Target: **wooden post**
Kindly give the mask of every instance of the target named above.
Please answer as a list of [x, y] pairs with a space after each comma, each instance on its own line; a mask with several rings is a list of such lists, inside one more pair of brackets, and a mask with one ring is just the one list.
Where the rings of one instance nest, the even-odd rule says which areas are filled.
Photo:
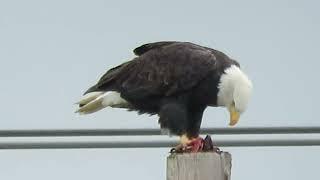
[[190, 153], [176, 154], [172, 154], [167, 157], [167, 180], [230, 180], [231, 172], [231, 155], [227, 152], [223, 152], [220, 154], [213, 152], [207, 152], [205, 153]]

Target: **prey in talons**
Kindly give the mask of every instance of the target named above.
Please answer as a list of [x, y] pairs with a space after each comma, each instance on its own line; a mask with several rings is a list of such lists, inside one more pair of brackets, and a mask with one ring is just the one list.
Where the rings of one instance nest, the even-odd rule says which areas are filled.
[[207, 152], [215, 152], [220, 154], [222, 151], [216, 146], [214, 144], [210, 136], [208, 135], [204, 138], [206, 139], [201, 138], [200, 136], [196, 138], [190, 138], [192, 139], [186, 138], [188, 137], [184, 135], [180, 137], [180, 144], [175, 147], [171, 149], [170, 153], [188, 153]]

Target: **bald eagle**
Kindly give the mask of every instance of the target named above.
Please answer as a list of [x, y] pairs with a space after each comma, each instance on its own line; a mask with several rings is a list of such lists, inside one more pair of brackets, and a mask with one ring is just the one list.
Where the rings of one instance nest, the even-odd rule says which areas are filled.
[[90, 87], [79, 102], [79, 108], [76, 112], [83, 114], [93, 113], [106, 107], [119, 108], [125, 108], [131, 111], [136, 111], [140, 114], [146, 113], [159, 116], [159, 122], [161, 129], [166, 130], [171, 134], [180, 136], [180, 147], [188, 147], [193, 152], [201, 151], [203, 144], [203, 140], [199, 135], [199, 131], [204, 110], [209, 106], [218, 107], [226, 107], [230, 113], [230, 126], [235, 125], [238, 121], [241, 113], [245, 112], [249, 100], [252, 88], [252, 84], [245, 73], [241, 70], [238, 62], [230, 58], [220, 51], [188, 42], [158, 42], [145, 44], [133, 50], [136, 56], [131, 60], [113, 68], [107, 71], [94, 86]]

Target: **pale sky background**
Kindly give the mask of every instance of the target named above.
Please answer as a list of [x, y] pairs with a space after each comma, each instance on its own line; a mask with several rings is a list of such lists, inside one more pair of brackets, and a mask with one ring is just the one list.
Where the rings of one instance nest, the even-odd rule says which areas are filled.
[[[247, 0], [239, 1], [171, 1], [167, 0], [157, 1], [112, 1], [93, 0], [89, 1], [75, 0], [35, 1], [12, 0], [0, 2], [0, 79], [1, 85], [0, 102], [0, 129], [127, 128], [157, 127], [157, 117], [139, 116], [135, 113], [116, 109], [106, 109], [90, 116], [79, 116], [73, 113], [76, 108], [73, 103], [77, 101], [85, 90], [94, 83], [108, 69], [133, 57], [132, 49], [144, 43], [165, 40], [189, 41], [221, 50], [239, 61], [254, 83], [254, 93], [248, 110], [242, 117], [238, 126], [320, 126], [319, 115], [320, 86], [319, 81], [320, 19], [319, 2], [315, 1], [272, 0], [264, 1]], [[160, 149], [128, 149], [112, 150], [108, 149], [68, 150], [12, 150], [0, 151], [0, 178], [8, 180], [28, 179], [39, 180], [75, 179], [79, 180], [92, 179], [118, 179], [165, 180], [165, 158], [168, 153], [168, 148]], [[232, 180], [255, 179], [264, 180], [277, 179], [317, 179], [320, 157], [320, 147], [286, 147], [276, 148], [272, 147], [244, 148], [223, 148], [233, 154]], [[209, 108], [205, 113], [202, 127], [227, 127], [228, 117], [224, 109]]]

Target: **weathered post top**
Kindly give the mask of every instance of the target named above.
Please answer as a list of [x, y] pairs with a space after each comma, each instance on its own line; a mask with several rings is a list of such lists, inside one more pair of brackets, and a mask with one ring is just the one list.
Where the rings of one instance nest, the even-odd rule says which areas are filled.
[[231, 155], [227, 152], [222, 152], [221, 154], [214, 152], [204, 152], [202, 153], [190, 153], [176, 154], [172, 154], [167, 157], [167, 180], [230, 180], [231, 172]]

